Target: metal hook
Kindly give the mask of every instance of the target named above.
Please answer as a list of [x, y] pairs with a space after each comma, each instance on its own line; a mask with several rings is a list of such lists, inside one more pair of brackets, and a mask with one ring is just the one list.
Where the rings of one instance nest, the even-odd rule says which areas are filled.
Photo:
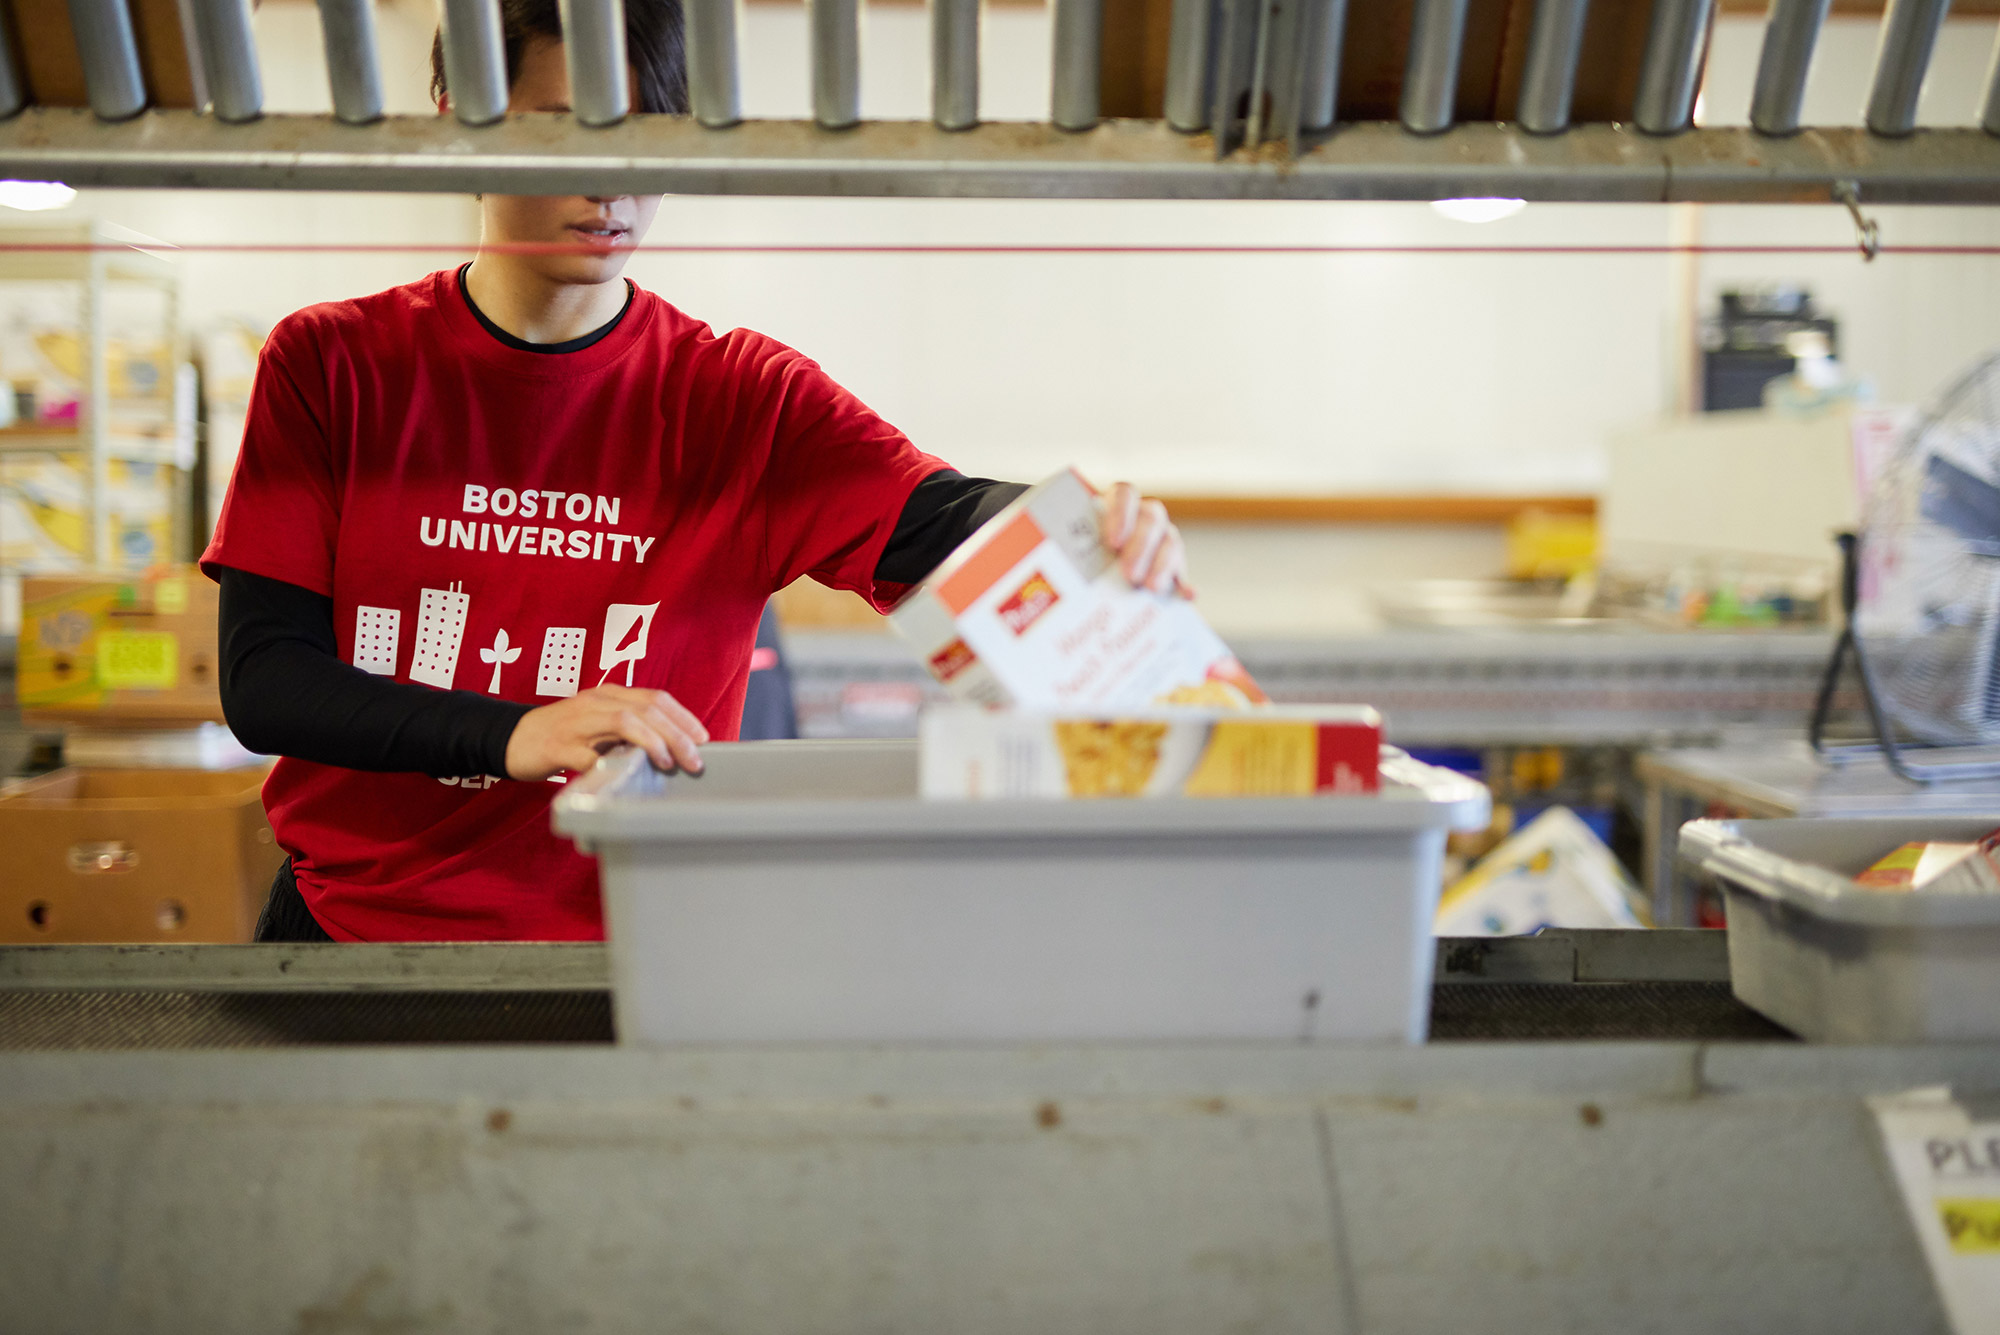
[[1850, 181], [1835, 182], [1832, 192], [1833, 200], [1845, 204], [1853, 221], [1857, 243], [1865, 261], [1872, 262], [1880, 252], [1879, 222], [1863, 215], [1860, 206], [1860, 192], [1857, 183]]

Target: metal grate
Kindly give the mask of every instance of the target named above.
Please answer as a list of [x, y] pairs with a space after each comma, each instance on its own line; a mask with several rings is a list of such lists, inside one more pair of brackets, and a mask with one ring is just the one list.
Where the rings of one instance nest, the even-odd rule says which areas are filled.
[[0, 1049], [170, 1049], [379, 1044], [608, 1043], [613, 1037], [610, 995], [604, 991], [442, 992], [273, 992], [107, 991], [0, 991]]
[[1727, 982], [1673, 981], [1620, 983], [1487, 983], [1448, 985], [1434, 988], [1430, 1035], [1432, 1040], [1518, 1040], [1776, 1041], [1793, 1039], [1792, 1034], [1736, 1000]]
[[853, 0], [815, 0], [810, 21], [813, 122], [742, 121], [738, 13], [733, 0], [685, 0], [692, 117], [629, 116], [624, 77], [624, 0], [568, 0], [566, 51], [576, 110], [567, 117], [509, 117], [497, 0], [443, 0], [444, 51], [456, 118], [385, 117], [370, 0], [320, 0], [334, 117], [266, 117], [247, 0], [186, 0], [190, 80], [208, 113], [146, 111], [148, 90], [126, 0], [68, 0], [92, 111], [27, 108], [28, 85], [0, 30], [1, 173], [97, 185], [353, 189], [1208, 198], [1432, 199], [1457, 193], [1586, 200], [1824, 200], [1864, 195], [1872, 202], [2000, 201], [2000, 70], [1964, 129], [1915, 132], [1917, 101], [1949, 0], [1894, 0], [1887, 8], [1863, 129], [1802, 129], [1799, 107], [1829, 0], [1773, 0], [1746, 131], [1692, 128], [1716, 0], [1654, 0], [1634, 90], [1608, 121], [1573, 123], [1579, 62], [1585, 58], [1586, 0], [1536, 0], [1511, 123], [1466, 123], [1456, 100], [1469, 0], [1414, 0], [1396, 121], [1335, 125], [1342, 52], [1352, 34], [1384, 21], [1382, 9], [1338, 0], [1174, 0], [1161, 120], [1102, 120], [1103, 0], [1054, 0], [1050, 118], [1034, 126], [980, 124], [978, 0], [934, 0], [931, 122], [859, 122], [858, 7]]
[[[467, 1044], [610, 1043], [615, 1035], [608, 991], [210, 993], [182, 991], [82, 991], [0, 992], [0, 1049], [164, 1049], [396, 1044]], [[1655, 982], [1647, 983], [1449, 983], [1433, 989], [1431, 1036], [1434, 1040], [1587, 1040], [1772, 1041], [1791, 1035], [1735, 1001], [1726, 983]]]

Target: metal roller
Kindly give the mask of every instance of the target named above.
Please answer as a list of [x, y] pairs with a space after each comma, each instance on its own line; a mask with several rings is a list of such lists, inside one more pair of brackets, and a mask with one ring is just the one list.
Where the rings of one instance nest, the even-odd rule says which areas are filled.
[[847, 129], [860, 122], [859, 39], [859, 13], [857, 0], [808, 0], [810, 9], [812, 56], [812, 91], [815, 122], [828, 129]]
[[1307, 131], [1321, 131], [1331, 127], [1336, 118], [1338, 87], [1348, 0], [1320, 0], [1307, 8], [1302, 36], [1303, 54], [1300, 100], [1300, 129]]
[[1075, 132], [1093, 128], [1099, 120], [1103, 25], [1102, 0], [1053, 0], [1053, 67], [1051, 121], [1059, 128]]
[[1811, 59], [1829, 8], [1829, 0], [1772, 0], [1754, 88], [1750, 115], [1753, 128], [1766, 135], [1789, 135], [1800, 130], [1803, 97]]
[[1987, 90], [1982, 108], [1981, 125], [1989, 134], [2000, 136], [2000, 39], [1996, 39], [1995, 51], [1987, 83]]
[[1890, 0], [1882, 21], [1875, 75], [1865, 114], [1866, 127], [1875, 134], [1894, 137], [1910, 135], [1915, 128], [1919, 97], [1937, 39], [1949, 7], [1949, 0]]
[[1635, 103], [1634, 120], [1641, 130], [1654, 134], [1676, 134], [1690, 127], [1715, 0], [1657, 0], [1654, 8]]
[[1218, 5], [1217, 0], [1173, 0], [1165, 94], [1165, 118], [1174, 129], [1190, 134], [1208, 127], [1213, 83], [1213, 57]]
[[694, 116], [699, 123], [710, 128], [727, 128], [741, 122], [736, 0], [685, 0], [685, 17], [688, 45], [688, 76]]
[[253, 120], [262, 115], [262, 90], [251, 20], [249, 0], [192, 0], [192, 14], [199, 47], [199, 54], [214, 115], [221, 121], [237, 124]]
[[384, 98], [381, 80], [372, 0], [318, 0], [330, 83], [337, 118], [349, 124], [367, 124], [384, 116]]
[[629, 74], [623, 0], [560, 0], [559, 8], [573, 115], [583, 125], [601, 127], [621, 122], [630, 111]]
[[0, 120], [10, 117], [22, 110], [26, 102], [26, 90], [13, 48], [13, 41], [8, 25], [0, 21]]
[[145, 108], [147, 98], [130, 14], [123, 0], [68, 0], [68, 10], [92, 110], [101, 120], [116, 121], [132, 118]]
[[1416, 133], [1438, 133], [1450, 128], [1453, 121], [1456, 88], [1469, 0], [1416, 0], [1405, 78], [1400, 105], [1400, 119], [1405, 128]]
[[506, 114], [509, 96], [497, 0], [443, 0], [441, 22], [447, 90], [453, 112], [463, 124], [476, 126], [494, 123]]
[[1524, 129], [1537, 134], [1554, 134], [1569, 129], [1576, 76], [1590, 0], [1537, 0], [1515, 118]]
[[933, 122], [944, 130], [963, 130], [978, 125], [979, 79], [980, 0], [932, 0], [933, 72]]

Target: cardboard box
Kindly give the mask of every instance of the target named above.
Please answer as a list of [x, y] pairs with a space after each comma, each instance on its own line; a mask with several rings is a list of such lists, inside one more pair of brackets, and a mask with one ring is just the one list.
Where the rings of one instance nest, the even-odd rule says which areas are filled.
[[266, 768], [231, 771], [169, 770], [62, 770], [0, 790], [0, 942], [248, 942], [284, 854], [274, 842], [260, 798]]
[[1075, 470], [1065, 470], [1032, 489], [982, 527], [896, 608], [891, 621], [913, 644], [936, 679], [958, 700], [990, 706], [1061, 710], [1125, 709], [1156, 704], [1243, 705], [1267, 699], [1189, 600], [1177, 594], [1157, 594], [1133, 588], [1100, 538], [1096, 494]]
[[920, 731], [920, 792], [929, 799], [1048, 799], [1118, 797], [1260, 797], [1364, 794], [1378, 791], [1382, 725], [1379, 713], [1364, 706], [1274, 706], [1249, 710], [1169, 708], [1088, 714], [994, 711], [965, 705], [927, 710]]
[[24, 578], [17, 693], [24, 716], [36, 722], [117, 720], [159, 724], [223, 720], [218, 688], [217, 624], [218, 594], [216, 586], [191, 566], [166, 568], [139, 576], [55, 575]]

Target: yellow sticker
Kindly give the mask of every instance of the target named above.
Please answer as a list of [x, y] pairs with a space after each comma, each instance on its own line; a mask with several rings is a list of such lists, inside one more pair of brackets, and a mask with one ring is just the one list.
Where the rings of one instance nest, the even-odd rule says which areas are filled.
[[1959, 1253], [2000, 1253], [2000, 1198], [1936, 1199], [1939, 1215], [1952, 1250]]
[[189, 604], [189, 594], [186, 581], [181, 579], [165, 579], [157, 582], [154, 587], [154, 611], [160, 615], [181, 615], [187, 612]]
[[178, 650], [177, 637], [171, 633], [150, 631], [105, 631], [98, 634], [96, 649], [98, 682], [106, 689], [172, 689], [177, 681]]

